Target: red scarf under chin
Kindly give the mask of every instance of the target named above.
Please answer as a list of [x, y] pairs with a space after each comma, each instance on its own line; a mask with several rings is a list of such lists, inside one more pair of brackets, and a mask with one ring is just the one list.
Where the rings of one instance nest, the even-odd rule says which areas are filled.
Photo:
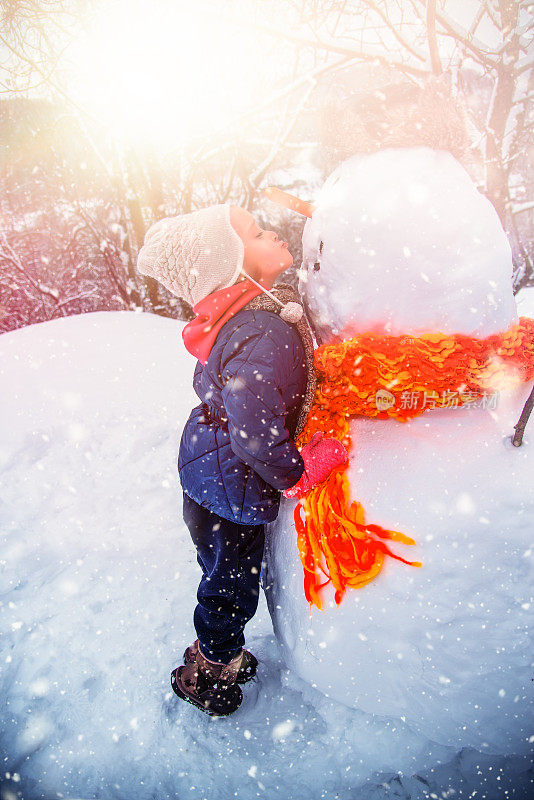
[[207, 361], [212, 347], [220, 330], [225, 323], [252, 299], [263, 291], [249, 280], [243, 280], [232, 286], [211, 293], [196, 304], [193, 309], [197, 316], [183, 327], [182, 336], [186, 349], [204, 365]]

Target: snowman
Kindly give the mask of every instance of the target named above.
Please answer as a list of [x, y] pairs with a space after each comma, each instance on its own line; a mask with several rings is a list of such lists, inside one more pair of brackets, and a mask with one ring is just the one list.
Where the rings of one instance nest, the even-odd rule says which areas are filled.
[[[510, 436], [532, 388], [532, 380], [518, 380], [513, 364], [495, 358], [508, 380], [494, 383], [475, 404], [431, 406], [403, 422], [390, 416], [355, 414], [348, 421], [351, 444], [347, 474], [351, 501], [358, 500], [367, 520], [391, 531], [401, 531], [416, 544], [388, 543], [408, 564], [386, 556], [378, 575], [359, 588], [349, 588], [339, 603], [332, 581], [321, 588], [322, 608], [308, 602], [303, 591], [303, 566], [296, 536], [295, 499], [283, 499], [277, 520], [267, 527], [264, 585], [274, 628], [289, 668], [324, 694], [351, 707], [405, 723], [421, 736], [445, 746], [470, 747], [500, 754], [527, 752], [529, 733], [525, 709], [531, 685], [529, 637], [531, 569], [528, 546], [529, 523], [534, 513], [534, 457], [527, 430], [522, 447], [513, 447]], [[446, 149], [417, 144], [354, 154], [337, 166], [314, 199], [303, 233], [303, 260], [298, 285], [319, 345], [339, 344], [361, 334], [404, 337], [406, 341], [438, 332], [449, 337], [461, 335], [479, 339], [502, 334], [520, 323], [512, 289], [511, 248], [493, 205], [479, 192], [464, 166]], [[351, 378], [358, 389], [358, 371]], [[460, 387], [449, 386], [452, 397]]]

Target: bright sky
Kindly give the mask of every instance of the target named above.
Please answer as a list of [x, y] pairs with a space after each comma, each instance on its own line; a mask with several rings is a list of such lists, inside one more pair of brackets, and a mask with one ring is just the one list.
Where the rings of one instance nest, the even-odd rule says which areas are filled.
[[[354, 45], [362, 39], [370, 52], [396, 51], [399, 45], [386, 29], [376, 30], [377, 19], [364, 15], [348, 15], [335, 24], [335, 14], [321, 21], [312, 17], [312, 10], [301, 15], [300, 7], [281, 6], [265, 0], [173, 0], [108, 0], [97, 4], [82, 36], [70, 46], [65, 55], [72, 65], [71, 96], [82, 106], [104, 121], [118, 137], [141, 145], [146, 142], [164, 149], [178, 147], [205, 133], [223, 126], [241, 113], [255, 108], [277, 91], [277, 81], [291, 82], [295, 43], [260, 31], [261, 26], [313, 40], [312, 28], [317, 24], [321, 38]], [[446, 11], [462, 28], [469, 29], [480, 5], [479, 0], [449, 0]], [[485, 19], [476, 31], [490, 49], [495, 46], [496, 29]], [[450, 38], [441, 37], [440, 47], [444, 68], [458, 57]], [[301, 51], [295, 78], [311, 65], [309, 52]], [[416, 22], [413, 12], [403, 6], [402, 20], [405, 25]], [[428, 48], [424, 38], [415, 47], [427, 60]], [[414, 62], [420, 69], [429, 69], [428, 61], [420, 60]], [[319, 64], [326, 51], [318, 49]], [[357, 38], [343, 39], [349, 33]]]
[[[200, 1], [195, 3], [137, 0], [115, 0], [101, 5], [87, 27], [86, 34], [70, 47], [68, 55], [77, 73], [73, 80], [72, 95], [79, 103], [109, 124], [116, 134], [138, 143], [148, 140], [163, 146], [181, 144], [209, 128], [221, 126], [240, 112], [260, 103], [270, 89], [265, 80], [274, 43], [258, 48], [257, 37], [250, 29], [238, 27], [224, 20], [224, 13], [231, 11], [231, 4]], [[272, 64], [273, 76], [277, 70], [276, 64]]]

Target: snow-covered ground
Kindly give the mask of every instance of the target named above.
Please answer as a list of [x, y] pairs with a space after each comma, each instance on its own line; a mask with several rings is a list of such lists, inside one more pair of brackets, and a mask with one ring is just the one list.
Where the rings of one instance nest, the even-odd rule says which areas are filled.
[[[330, 699], [288, 669], [274, 634], [264, 596], [246, 631], [247, 645], [261, 661], [256, 681], [244, 685], [243, 705], [230, 718], [210, 718], [177, 698], [170, 689], [170, 670], [181, 662], [182, 651], [195, 637], [192, 620], [200, 569], [181, 511], [181, 493], [176, 466], [181, 429], [196, 399], [191, 386], [195, 361], [182, 347], [182, 322], [129, 312], [103, 312], [62, 319], [25, 328], [0, 336], [0, 512], [1, 516], [0, 585], [1, 610], [0, 693], [0, 799], [159, 800], [166, 798], [317, 800], [324, 798], [380, 800], [387, 798], [526, 798], [532, 795], [532, 777], [522, 741], [520, 755], [495, 756], [472, 748], [446, 747], [418, 734], [400, 718], [377, 716]], [[433, 766], [416, 775], [409, 767], [423, 755]], [[534, 317], [532, 291], [518, 313]], [[529, 699], [518, 704], [518, 713], [528, 719]]]

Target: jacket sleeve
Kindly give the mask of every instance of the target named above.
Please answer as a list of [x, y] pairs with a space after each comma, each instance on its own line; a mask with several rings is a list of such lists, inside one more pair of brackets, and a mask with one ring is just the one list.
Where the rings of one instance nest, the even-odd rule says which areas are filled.
[[222, 398], [228, 418], [228, 427], [232, 451], [275, 489], [282, 491], [296, 484], [304, 471], [304, 462], [285, 425], [287, 411], [280, 388], [292, 367], [287, 348], [263, 329], [253, 329], [251, 333], [224, 365], [221, 376], [223, 380]]

